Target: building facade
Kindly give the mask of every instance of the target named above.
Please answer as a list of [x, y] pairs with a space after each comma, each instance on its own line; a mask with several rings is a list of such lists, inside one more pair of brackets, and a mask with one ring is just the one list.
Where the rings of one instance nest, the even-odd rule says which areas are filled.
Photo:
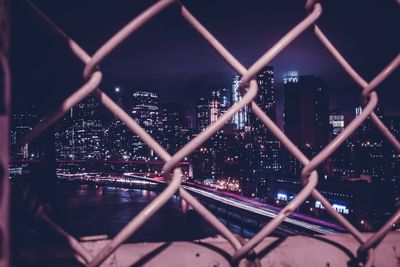
[[307, 147], [318, 149], [327, 144], [329, 132], [329, 100], [327, 84], [320, 78], [312, 75], [296, 77], [292, 72], [284, 78], [284, 127], [285, 133], [300, 149]]

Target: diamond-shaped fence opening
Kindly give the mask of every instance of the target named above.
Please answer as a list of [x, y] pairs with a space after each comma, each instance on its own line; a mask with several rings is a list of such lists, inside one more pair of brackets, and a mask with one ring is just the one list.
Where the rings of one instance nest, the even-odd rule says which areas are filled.
[[[331, 217], [337, 221], [352, 234], [359, 243], [358, 256], [361, 263], [369, 266], [373, 261], [373, 249], [387, 235], [392, 225], [400, 218], [400, 210], [393, 214], [381, 229], [367, 239], [349, 222], [333, 208], [331, 204], [316, 188], [318, 181], [317, 167], [338, 149], [369, 116], [385, 138], [393, 145], [396, 150], [400, 152], [400, 144], [374, 112], [379, 99], [374, 89], [391, 74], [400, 65], [400, 55], [396, 56], [370, 83], [366, 82], [345, 60], [316, 24], [322, 13], [322, 6], [315, 1], [307, 1], [306, 8], [309, 13], [292, 29], [287, 33], [248, 68], [244, 67], [191, 13], [182, 3], [172, 0], [160, 0], [134, 18], [106, 42], [91, 56], [82, 47], [59, 28], [49, 17], [30, 1], [25, 1], [35, 12], [67, 45], [75, 56], [84, 63], [82, 86], [61, 103], [59, 108], [42, 119], [33, 129], [20, 139], [12, 152], [15, 153], [19, 147], [31, 142], [57, 121], [69, 110], [91, 94], [122, 122], [150, 148], [154, 151], [164, 163], [163, 167], [164, 179], [168, 185], [155, 199], [138, 214], [108, 243], [97, 253], [93, 255], [72, 236], [51, 220], [40, 206], [35, 215], [66, 239], [80, 261], [87, 266], [99, 266], [133, 234], [177, 192], [185, 200], [229, 242], [235, 251], [231, 259], [233, 264], [253, 253], [256, 246], [269, 235], [295, 210], [310, 196], [321, 202]], [[168, 154], [164, 148], [99, 87], [102, 81], [101, 62], [111, 53], [128, 37], [161, 12], [173, 4], [178, 5], [182, 16], [216, 51], [235, 71], [241, 75], [242, 99], [202, 132], [173, 155]], [[302, 190], [269, 222], [254, 236], [249, 241], [236, 236], [181, 185], [182, 172], [177, 164], [214, 135], [237, 113], [245, 106], [249, 106], [252, 112], [303, 166], [300, 179], [303, 185]], [[362, 89], [363, 107], [362, 113], [351, 121], [349, 125], [332, 141], [311, 159], [306, 157], [253, 100], [257, 94], [258, 87], [254, 78], [257, 73], [300, 35], [312, 26], [316, 36], [345, 70]], [[8, 72], [6, 47], [2, 42], [2, 66], [4, 73]], [[2, 26], [2, 33], [8, 32]], [[261, 264], [257, 260], [254, 264]], [[4, 79], [5, 85], [8, 79]]]

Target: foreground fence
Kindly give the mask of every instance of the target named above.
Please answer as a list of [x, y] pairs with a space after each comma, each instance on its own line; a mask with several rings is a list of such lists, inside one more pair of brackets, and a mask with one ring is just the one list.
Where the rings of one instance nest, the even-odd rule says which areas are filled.
[[[72, 52], [83, 64], [83, 83], [75, 92], [65, 99], [57, 110], [43, 118], [35, 127], [18, 142], [17, 147], [33, 141], [65, 114], [69, 109], [92, 93], [108, 110], [114, 114], [136, 135], [153, 150], [164, 163], [163, 172], [168, 185], [159, 196], [128, 223], [114, 238], [95, 253], [91, 253], [74, 237], [62, 229], [42, 212], [38, 211], [38, 217], [48, 224], [67, 240], [77, 259], [87, 266], [100, 266], [127, 238], [133, 234], [177, 192], [209, 223], [223, 236], [230, 245], [233, 252], [229, 261], [234, 264], [254, 253], [255, 246], [259, 252], [269, 245], [262, 241], [273, 232], [283, 221], [289, 215], [310, 196], [321, 202], [331, 217], [347, 229], [356, 242], [357, 246], [354, 262], [367, 266], [374, 265], [374, 249], [388, 233], [393, 225], [400, 217], [399, 210], [373, 235], [363, 235], [345, 218], [334, 210], [329, 202], [316, 188], [318, 181], [317, 167], [338, 149], [343, 142], [369, 117], [387, 140], [400, 152], [400, 143], [386, 127], [374, 111], [379, 100], [375, 88], [390, 75], [400, 64], [399, 54], [370, 82], [365, 81], [340, 53], [316, 23], [323, 13], [322, 4], [312, 0], [307, 1], [306, 8], [308, 15], [269, 49], [249, 68], [245, 68], [192, 14], [181, 2], [172, 0], [162, 0], [158, 1], [129, 22], [97, 50], [93, 55], [89, 55], [83, 48], [52, 22], [50, 18], [31, 2], [27, 0], [28, 4], [36, 14], [52, 28], [57, 36], [62, 39]], [[172, 156], [163, 148], [99, 87], [102, 80], [101, 63], [104, 58], [111, 53], [129, 36], [171, 5], [178, 5], [182, 16], [219, 54], [233, 69], [242, 76], [241, 82], [243, 98], [222, 116]], [[236, 236], [196, 199], [181, 186], [181, 171], [177, 164], [221, 129], [238, 111], [248, 105], [252, 111], [277, 138], [289, 152], [304, 165], [300, 177], [304, 187], [287, 206], [281, 210], [278, 216], [265, 225], [252, 239], [246, 240]], [[258, 72], [306, 30], [312, 27], [316, 37], [326, 48], [361, 89], [363, 112], [353, 119], [343, 131], [313, 158], [307, 158], [264, 112], [254, 101], [258, 88], [255, 78]], [[1, 168], [0, 237], [1, 247], [0, 266], [8, 266], [8, 230], [7, 226], [8, 216], [8, 175], [7, 171], [8, 159], [8, 147], [2, 142], [0, 146]], [[8, 51], [8, 29], [4, 1], [2, 1], [0, 25], [2, 41], [0, 54], [4, 80], [4, 109], [1, 114], [1, 139], [8, 140], [9, 95], [10, 77], [7, 55]], [[253, 254], [255, 264], [261, 264]]]

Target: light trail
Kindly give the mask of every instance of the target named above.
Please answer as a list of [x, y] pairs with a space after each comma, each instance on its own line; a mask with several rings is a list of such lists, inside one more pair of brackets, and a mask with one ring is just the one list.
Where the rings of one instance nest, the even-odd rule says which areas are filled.
[[[225, 204], [231, 206], [242, 209], [247, 211], [265, 216], [271, 218], [277, 217], [277, 212], [273, 210], [270, 210], [266, 208], [254, 207], [255, 203], [248, 203], [235, 199], [229, 198], [231, 197], [220, 196], [214, 193], [204, 190], [185, 185], [180, 185], [184, 188], [195, 193], [199, 194], [203, 196], [217, 201]], [[330, 234], [335, 233], [335, 231], [322, 226], [309, 223], [301, 221], [296, 219], [290, 218], [285, 218], [284, 221], [291, 224], [307, 229], [308, 229], [321, 234]]]
[[[213, 192], [212, 189], [205, 189], [197, 188], [202, 185], [190, 185], [186, 183], [181, 185], [182, 188], [207, 198], [212, 199], [221, 203], [253, 213], [272, 218], [276, 218], [279, 212], [279, 209], [275, 207], [270, 208], [268, 204], [258, 202], [250, 199], [225, 192]], [[340, 226], [320, 220], [296, 213], [291, 217], [284, 218], [284, 222], [321, 234], [332, 234], [337, 232], [328, 227], [340, 229]], [[165, 184], [165, 181], [137, 175], [136, 173], [130, 173], [128, 172], [123, 174], [123, 177], [102, 177], [98, 177], [93, 181], [103, 181], [114, 182], [123, 185], [127, 183], [136, 183], [129, 179], [136, 179], [141, 180], [141, 183], [146, 182], [144, 183], [154, 184], [158, 183]], [[72, 174], [64, 174], [58, 173], [59, 176], [67, 178], [71, 178]], [[81, 177], [89, 175], [88, 173], [84, 173], [80, 174], [75, 174], [75, 176]], [[304, 220], [311, 220], [318, 224], [302, 221]], [[297, 217], [303, 219], [299, 220], [292, 217]], [[327, 227], [321, 226], [326, 223]], [[90, 179], [94, 177], [86, 177]], [[241, 197], [244, 200], [240, 200]]]
[[[265, 204], [254, 201], [247, 201], [243, 201], [236, 199], [241, 196], [234, 196], [235, 198], [226, 195], [229, 194], [222, 192], [211, 192], [207, 190], [203, 189], [196, 188], [192, 186], [185, 184], [180, 185], [186, 189], [193, 192], [203, 196], [217, 201], [225, 204], [231, 206], [268, 217], [273, 218], [277, 217], [279, 210], [269, 209]], [[294, 225], [322, 234], [331, 234], [337, 232], [335, 231], [323, 226], [310, 223], [299, 220], [292, 218], [285, 218], [284, 221], [290, 224]], [[125, 173], [124, 175], [135, 178], [149, 180], [154, 180], [147, 177], [143, 177], [129, 173]], [[326, 222], [311, 218], [315, 221], [319, 221], [321, 224]], [[299, 216], [307, 220], [308, 217], [304, 216]], [[336, 227], [338, 226], [332, 224], [331, 226]], [[164, 183], [164, 181], [156, 181]]]

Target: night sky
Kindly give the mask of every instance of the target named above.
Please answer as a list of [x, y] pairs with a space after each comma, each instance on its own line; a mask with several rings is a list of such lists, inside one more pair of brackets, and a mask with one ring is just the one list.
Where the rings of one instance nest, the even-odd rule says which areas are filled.
[[[221, 87], [230, 87], [234, 71], [222, 59], [180, 15], [177, 5], [172, 5], [121, 44], [100, 66], [104, 75], [101, 87], [110, 92], [116, 86], [120, 86], [125, 96], [136, 90], [155, 90], [159, 92], [161, 102], [177, 102], [186, 106], [188, 113], [192, 113], [196, 98], [208, 95], [209, 91]], [[11, 61], [13, 74], [14, 110], [21, 110], [33, 104], [40, 107], [40, 113], [53, 108], [66, 96], [82, 84], [83, 65], [70, 53], [68, 49], [29, 8], [24, 1], [12, 1], [12, 48]], [[317, 23], [343, 55], [368, 82], [399, 53], [400, 41], [399, 29], [400, 21], [400, 6], [394, 1], [387, 0], [349, 1], [322, 1], [323, 13]], [[283, 0], [279, 1], [198, 0], [182, 2], [247, 68], [279, 39], [305, 17], [304, 1]], [[155, 2], [146, 0], [128, 1], [83, 0], [60, 1], [41, 0], [33, 1], [69, 35], [91, 54], [133, 17]], [[278, 104], [278, 118], [282, 117], [282, 76], [286, 71], [296, 70], [305, 75], [312, 74], [319, 76], [330, 85], [331, 107], [343, 110], [345, 114], [353, 116], [360, 90], [318, 40], [309, 29], [270, 63], [274, 66]], [[400, 70], [398, 69], [379, 87], [379, 97], [386, 114], [400, 114], [399, 95]]]

